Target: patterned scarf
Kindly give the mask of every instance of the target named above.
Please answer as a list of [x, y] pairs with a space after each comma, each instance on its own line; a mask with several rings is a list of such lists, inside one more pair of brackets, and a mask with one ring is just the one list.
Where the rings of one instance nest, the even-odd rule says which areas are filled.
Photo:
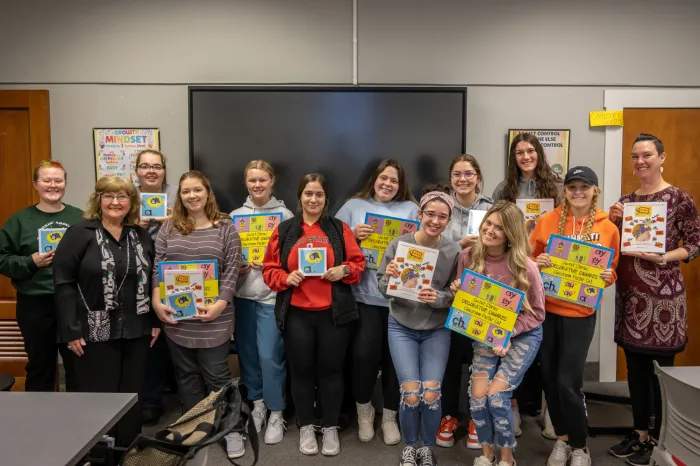
[[[88, 310], [89, 341], [98, 342], [109, 341], [111, 325], [110, 320], [110, 314], [115, 308], [116, 268], [113, 254], [102, 229], [96, 228], [96, 239], [102, 257], [101, 264], [105, 310]], [[150, 299], [145, 290], [148, 280], [146, 269], [147, 262], [144, 256], [143, 248], [135, 231], [131, 228], [127, 237], [127, 259], [131, 254], [130, 246], [134, 244], [137, 279], [136, 312], [139, 315], [147, 313], [150, 307]], [[127, 265], [127, 274], [130, 266], [130, 259]]]

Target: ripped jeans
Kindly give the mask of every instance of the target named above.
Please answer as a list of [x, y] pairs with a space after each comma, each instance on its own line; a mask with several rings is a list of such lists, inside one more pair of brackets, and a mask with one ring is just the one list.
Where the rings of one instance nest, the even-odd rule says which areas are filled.
[[441, 405], [441, 386], [450, 348], [451, 330], [444, 328], [425, 330], [416, 330], [406, 327], [398, 322], [390, 314], [388, 324], [388, 338], [391, 355], [400, 385], [401, 395], [399, 418], [403, 439], [406, 445], [417, 446], [419, 428], [422, 428], [422, 446], [431, 447], [435, 445], [436, 436], [440, 426], [442, 412]]
[[[474, 354], [471, 369], [470, 392], [470, 410], [480, 444], [486, 444], [493, 447], [495, 433], [495, 446], [502, 448], [514, 448], [516, 444], [511, 407], [512, 394], [522, 381], [525, 374], [536, 357], [542, 338], [542, 327], [538, 326], [530, 331], [516, 336], [511, 340], [511, 348], [505, 357], [501, 358], [493, 353], [489, 347], [479, 342], [474, 342]], [[490, 388], [494, 379], [504, 381], [509, 385], [507, 389], [491, 393]], [[475, 379], [487, 379], [488, 383], [481, 393], [474, 393]]]

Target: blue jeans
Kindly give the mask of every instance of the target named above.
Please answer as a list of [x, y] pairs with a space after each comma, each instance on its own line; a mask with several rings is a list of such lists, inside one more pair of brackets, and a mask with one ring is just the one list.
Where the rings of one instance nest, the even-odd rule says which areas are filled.
[[263, 399], [270, 410], [275, 411], [281, 411], [285, 408], [284, 394], [286, 379], [286, 364], [284, 346], [281, 335], [277, 327], [274, 314], [274, 305], [261, 303], [251, 300], [240, 298], [235, 298], [235, 327], [234, 336], [241, 368], [241, 379], [248, 392], [248, 399], [252, 401]]
[[[470, 385], [470, 409], [477, 434], [480, 443], [494, 447], [494, 430], [495, 432], [495, 445], [501, 448], [514, 448], [517, 443], [515, 439], [511, 405], [512, 394], [522, 381], [525, 374], [536, 357], [542, 338], [542, 327], [538, 326], [530, 331], [516, 336], [511, 339], [511, 348], [503, 359], [492, 352], [491, 348], [479, 342], [474, 342], [474, 352]], [[509, 385], [507, 389], [488, 395], [488, 388], [495, 377]], [[473, 388], [475, 379], [487, 379], [488, 383], [484, 393], [474, 395]]]
[[[441, 405], [441, 386], [450, 348], [451, 331], [445, 328], [426, 330], [414, 330], [406, 327], [399, 323], [390, 315], [388, 319], [388, 337], [390, 351], [399, 382], [402, 400], [400, 404], [399, 417], [404, 442], [408, 445], [416, 447], [419, 427], [422, 427], [422, 446], [433, 447], [440, 425], [442, 412]], [[414, 383], [419, 386], [412, 390], [405, 389], [403, 385]], [[427, 402], [424, 396], [430, 392], [435, 399]]]

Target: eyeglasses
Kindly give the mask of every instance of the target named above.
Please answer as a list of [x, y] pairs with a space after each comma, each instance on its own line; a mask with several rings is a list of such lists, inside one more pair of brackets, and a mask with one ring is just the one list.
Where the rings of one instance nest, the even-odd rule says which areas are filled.
[[453, 179], [458, 180], [462, 178], [463, 177], [469, 180], [473, 179], [477, 174], [475, 171], [467, 170], [468, 171], [461, 172], [457, 171], [453, 172], [452, 173], [451, 175]]
[[442, 214], [437, 214], [436, 212], [430, 211], [423, 211], [423, 215], [429, 220], [433, 220], [437, 218], [439, 222], [444, 223], [448, 221], [449, 220], [449, 216]]
[[119, 203], [125, 203], [129, 201], [130, 197], [127, 195], [123, 194], [115, 195], [110, 193], [106, 193], [101, 195], [101, 200], [109, 202], [107, 203], [112, 203], [116, 198]]
[[151, 165], [147, 164], [141, 164], [137, 166], [139, 170], [147, 171], [152, 170], [158, 172], [162, 171], [166, 168], [162, 165], [158, 164]]

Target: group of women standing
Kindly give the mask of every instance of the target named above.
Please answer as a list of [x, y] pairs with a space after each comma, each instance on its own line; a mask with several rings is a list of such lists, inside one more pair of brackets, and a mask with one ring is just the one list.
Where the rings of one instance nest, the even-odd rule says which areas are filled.
[[[328, 213], [327, 181], [321, 174], [308, 174], [298, 183], [296, 216], [272, 195], [276, 175], [267, 161], [254, 160], [245, 167], [244, 178], [250, 196], [230, 215], [281, 212], [283, 218], [272, 234], [263, 261], [241, 266], [241, 242], [229, 216], [220, 212], [207, 177], [194, 170], [181, 176], [176, 190], [165, 183], [166, 157], [152, 150], [138, 155], [137, 172], [142, 192], [173, 192], [168, 218], [140, 221], [138, 189], [122, 178], [106, 177], [98, 181], [85, 213], [62, 203], [67, 174], [56, 161], [40, 164], [33, 177], [41, 202], [13, 215], [0, 232], [0, 273], [10, 277], [18, 291], [17, 313], [29, 356], [27, 390], [51, 390], [55, 381], [56, 348], [62, 351], [69, 389], [80, 391], [138, 392], [170, 353], [184, 411], [229, 381], [229, 341], [233, 333], [241, 365], [241, 380], [253, 405], [253, 422], [268, 444], [281, 442], [286, 427], [282, 413], [289, 395], [295, 404], [301, 453], [311, 455], [319, 452], [315, 425], [320, 411], [323, 455], [339, 454], [338, 424], [345, 386], [356, 402], [360, 441], [369, 442], [375, 435], [372, 393], [380, 370], [384, 399], [381, 427], [385, 444], [405, 443], [399, 465], [437, 465], [434, 447], [454, 445], [462, 363], [471, 362], [469, 447], [482, 449], [475, 466], [512, 466], [520, 420], [511, 397], [539, 352], [545, 395], [557, 440], [547, 462], [548, 466], [589, 466], [592, 460], [586, 447], [587, 421], [582, 389], [584, 364], [595, 326], [595, 310], [545, 296], [539, 269], [552, 265], [545, 249], [550, 234], [559, 234], [614, 249], [613, 265], [600, 273], [607, 286], [617, 281], [616, 340], [626, 351], [636, 431], [610, 451], [634, 464], [646, 464], [657, 432], [648, 432], [650, 393], [659, 398], [651, 361], [669, 364], [685, 344], [685, 297], [679, 263], [700, 255], [700, 219], [691, 197], [663, 181], [664, 146], [653, 136], [641, 135], [632, 147], [633, 166], [642, 186], [605, 212], [597, 208], [600, 191], [596, 174], [588, 167], [572, 167], [563, 180], [551, 171], [537, 137], [523, 132], [511, 143], [507, 177], [490, 199], [484, 196], [482, 170], [474, 156], [458, 155], [449, 167], [450, 186], [429, 185], [418, 202], [412, 197], [402, 165], [394, 160], [383, 160], [362, 189], [333, 216]], [[508, 346], [491, 348], [445, 329], [445, 321], [465, 268], [527, 293]], [[196, 320], [173, 321], [173, 310], [161, 302], [157, 269], [161, 261], [216, 260], [220, 271], [218, 301], [200, 308]], [[662, 200], [668, 203], [667, 254], [619, 254], [622, 202]], [[438, 250], [439, 255], [431, 282], [414, 301], [387, 295], [388, 280], [400, 274], [395, 254], [399, 240]], [[398, 237], [389, 244], [376, 271], [367, 267], [359, 244], [373, 229], [364, 223], [367, 212], [420, 221], [419, 231]], [[516, 199], [554, 199], [556, 210], [542, 216], [529, 236]], [[325, 248], [328, 267], [323, 276], [305, 276], [299, 269], [298, 249], [304, 247]], [[134, 407], [116, 427], [117, 445], [128, 445], [141, 429], [141, 410]], [[37, 254], [37, 228], [69, 227], [55, 252]], [[237, 433], [227, 436], [228, 457], [237, 458], [245, 453], [244, 439]], [[469, 210], [487, 211], [475, 234], [467, 234]], [[669, 318], [675, 322], [673, 338], [659, 339], [656, 327], [667, 325]], [[141, 398], [162, 399], [162, 385], [155, 381]], [[351, 365], [352, 380], [344, 380], [345, 354]], [[291, 393], [286, 393], [287, 367], [291, 381]]]

